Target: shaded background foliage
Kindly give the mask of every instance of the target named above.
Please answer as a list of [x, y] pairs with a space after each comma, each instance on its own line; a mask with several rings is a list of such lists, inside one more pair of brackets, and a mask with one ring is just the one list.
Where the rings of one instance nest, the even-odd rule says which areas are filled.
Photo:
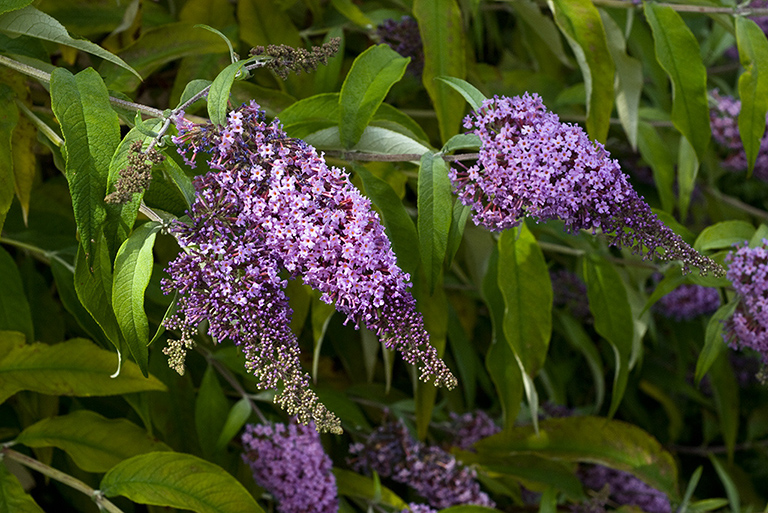
[[[731, 351], [723, 341], [723, 323], [741, 306], [730, 278], [681, 273], [679, 264], [645, 260], [586, 231], [567, 235], [562, 221], [532, 222], [494, 235], [468, 222], [470, 210], [455, 199], [447, 170], [469, 168], [480, 140], [464, 133], [461, 120], [487, 97], [537, 93], [560, 120], [579, 124], [611, 153], [656, 215], [693, 247], [723, 264], [736, 243], [756, 247], [768, 234], [765, 119], [768, 108], [768, 42], [750, 7], [724, 1], [673, 4], [575, 0], [494, 2], [449, 0], [401, 2], [227, 0], [150, 1], [8, 0], [0, 3], [0, 438], [5, 443], [0, 471], [0, 511], [97, 511], [90, 497], [43, 476], [58, 468], [86, 490], [99, 490], [123, 511], [255, 511], [284, 506], [281, 492], [251, 474], [269, 475], [249, 449], [282, 445], [240, 437], [246, 424], [284, 423], [274, 433], [300, 433], [314, 462], [326, 472], [332, 465], [340, 511], [398, 511], [454, 498], [441, 470], [463, 461], [455, 475], [501, 511], [619, 508], [624, 488], [652, 487], [679, 511], [762, 509], [768, 499], [768, 405], [760, 376], [761, 354]], [[209, 96], [184, 109], [190, 121], [224, 123], [228, 111], [253, 99], [291, 135], [323, 151], [329, 164], [344, 167], [380, 215], [401, 268], [412, 276], [414, 298], [433, 343], [459, 381], [456, 389], [436, 389], [365, 329], [356, 330], [297, 278], [288, 282], [292, 324], [317, 396], [340, 419], [344, 434], [317, 436], [295, 426], [244, 368], [244, 356], [227, 341], [217, 344], [201, 329], [182, 377], [169, 368], [162, 350], [171, 335], [160, 326], [177, 300], [161, 293], [160, 281], [180, 248], [162, 226], [172, 218], [184, 216], [194, 200], [193, 176], [210, 171], [202, 157], [192, 170], [170, 145], [154, 168], [149, 188], [121, 206], [103, 202], [131, 161], [132, 143], [147, 149], [163, 115], [210, 84]], [[254, 46], [283, 45], [306, 49], [340, 38], [338, 52], [314, 72], [291, 73], [285, 80], [266, 66], [240, 76], [222, 34], [242, 57]], [[376, 452], [394, 438], [408, 454], [377, 468]], [[488, 511], [478, 506], [460, 506], [453, 511]], [[430, 484], [408, 487], [424, 475]], [[269, 462], [288, 456], [270, 452]]]

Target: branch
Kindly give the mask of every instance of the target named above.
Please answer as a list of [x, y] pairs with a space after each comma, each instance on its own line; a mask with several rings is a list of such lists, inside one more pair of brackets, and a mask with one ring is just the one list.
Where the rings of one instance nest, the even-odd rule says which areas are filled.
[[0, 458], [4, 457], [8, 458], [37, 471], [90, 497], [96, 504], [100, 510], [104, 510], [110, 513], [122, 513], [124, 512], [103, 496], [101, 492], [92, 488], [83, 482], [63, 472], [42, 463], [35, 459], [13, 450], [7, 447], [3, 447], [0, 451]]

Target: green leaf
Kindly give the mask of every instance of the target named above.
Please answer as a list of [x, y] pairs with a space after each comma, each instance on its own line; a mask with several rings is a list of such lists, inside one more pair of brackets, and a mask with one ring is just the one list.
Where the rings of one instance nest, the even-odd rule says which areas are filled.
[[125, 419], [108, 419], [94, 412], [81, 410], [66, 415], [46, 418], [24, 429], [14, 442], [31, 447], [56, 447], [66, 452], [80, 468], [88, 472], [105, 472], [125, 459], [141, 454], [156, 451], [167, 451], [171, 449], [150, 435], [143, 429]]
[[148, 320], [144, 308], [144, 295], [152, 273], [153, 263], [153, 248], [156, 235], [162, 225], [157, 222], [148, 222], [137, 228], [119, 249], [115, 261], [111, 301], [119, 327], [131, 353], [145, 376], [147, 376], [149, 332]]
[[114, 346], [120, 354], [122, 350], [122, 333], [112, 306], [112, 285], [113, 281], [112, 270], [112, 264], [105, 241], [102, 235], [95, 247], [96, 253], [93, 260], [93, 266], [89, 268], [82, 247], [78, 247], [74, 276], [75, 288], [79, 301], [103, 331], [107, 338]]
[[520, 230], [505, 230], [499, 238], [498, 285], [504, 299], [505, 308], [503, 323], [504, 335], [513, 352], [518, 356], [528, 377], [535, 377], [545, 361], [552, 329], [552, 312], [553, 292], [547, 265], [542, 252], [535, 238], [525, 224], [521, 224]]
[[244, 487], [232, 476], [220, 467], [204, 460], [188, 454], [165, 452], [156, 452], [136, 456], [122, 462], [108, 471], [102, 480], [99, 489], [108, 497], [122, 495], [137, 503], [190, 510], [200, 513], [263, 513], [262, 509]]
[[706, 70], [700, 55], [699, 43], [680, 16], [673, 8], [652, 3], [644, 3], [644, 10], [654, 38], [657, 59], [670, 78], [673, 84], [672, 122], [690, 143], [701, 161], [711, 136], [706, 84], [707, 80]]
[[457, 134], [447, 141], [440, 152], [446, 154], [454, 151], [458, 149], [479, 149], [481, 145], [481, 139], [475, 134]]
[[678, 201], [681, 220], [688, 216], [688, 209], [696, 182], [700, 163], [694, 150], [687, 138], [683, 137], [679, 140], [678, 161], [678, 188], [679, 186]]
[[[45, 513], [26, 492], [16, 476], [8, 470], [5, 463], [0, 462], [0, 511], [19, 513]], [[9, 459], [4, 460], [9, 462]]]
[[643, 71], [642, 63], [637, 59], [627, 54], [626, 43], [622, 30], [609, 14], [601, 10], [600, 14], [606, 33], [608, 47], [616, 67], [616, 88], [615, 93], [616, 108], [622, 126], [633, 149], [637, 149], [638, 127], [639, 117], [638, 113], [643, 85]]
[[572, 64], [565, 52], [562, 43], [559, 32], [552, 19], [543, 13], [539, 5], [535, 2], [531, 0], [518, 0], [509, 3], [522, 20], [531, 28], [534, 33], [538, 34], [540, 38], [549, 49], [558, 59], [564, 65], [571, 68]]
[[75, 288], [74, 279], [74, 269], [64, 264], [57, 259], [51, 259], [51, 269], [55, 282], [57, 291], [62, 303], [66, 309], [91, 338], [101, 344], [106, 345], [110, 343], [108, 339], [101, 328], [88, 311], [87, 311], [78, 298]]
[[418, 177], [418, 196], [417, 200], [418, 216], [418, 228], [420, 252], [429, 290], [431, 294], [439, 282], [446, 253], [448, 238], [452, 217], [452, 187], [448, 175], [447, 165], [442, 158], [431, 153], [425, 153], [421, 160]]
[[571, 47], [579, 64], [584, 80], [587, 96], [587, 116], [586, 127], [590, 138], [603, 142], [607, 137], [614, 96], [614, 79], [615, 71], [614, 62], [608, 47], [606, 35], [599, 12], [590, 0], [550, 0], [549, 4], [554, 16], [555, 21]]
[[229, 407], [228, 401], [218, 380], [213, 366], [209, 365], [204, 373], [196, 399], [195, 408], [195, 423], [200, 444], [204, 454], [208, 459], [213, 453], [227, 418]]
[[0, 360], [0, 404], [18, 391], [27, 390], [52, 395], [91, 396], [103, 396], [150, 390], [166, 390], [166, 386], [152, 376], [144, 379], [139, 368], [131, 362], [124, 362], [119, 377], [111, 377], [117, 365], [117, 359], [115, 353], [101, 349], [88, 340], [82, 339], [74, 339], [53, 345], [39, 343], [29, 344], [13, 350]]
[[[47, 14], [30, 5], [22, 9], [0, 15], [0, 31], [13, 37], [26, 36], [53, 42], [72, 47], [94, 55], [121, 67], [136, 76], [138, 80], [142, 80], [141, 75], [120, 58], [92, 42], [85, 40], [73, 39], [68, 33], [64, 26]], [[3, 12], [8, 9], [0, 8]]]
[[698, 483], [702, 475], [703, 467], [699, 466], [694, 472], [691, 477], [687, 486], [678, 510], [677, 513], [687, 513], [689, 504]]
[[[177, 107], [182, 105], [191, 99], [206, 88], [212, 84], [212, 80], [200, 79], [196, 79], [189, 82], [185, 87], [180, 97]], [[194, 110], [196, 105], [200, 102], [204, 102], [205, 98], [201, 98], [186, 108], [185, 110], [189, 112]]]
[[[367, 126], [357, 144], [351, 148], [352, 151], [387, 155], [416, 154], [420, 157], [431, 149], [419, 141], [390, 129], [374, 126]], [[345, 150], [340, 140], [339, 127], [329, 127], [303, 137], [305, 141], [319, 149], [330, 150]]]
[[0, 330], [16, 331], [23, 332], [28, 342], [34, 341], [34, 332], [32, 315], [17, 265], [9, 253], [0, 246]]
[[751, 175], [760, 149], [762, 137], [766, 128], [766, 115], [768, 111], [768, 76], [765, 72], [761, 73], [757, 66], [768, 61], [768, 40], [760, 27], [752, 20], [742, 16], [736, 16], [735, 20], [737, 45], [738, 45], [740, 62], [744, 70], [739, 79], [738, 87], [741, 100], [741, 108], [738, 119], [739, 132], [747, 158], [749, 174]]
[[652, 169], [655, 185], [660, 198], [663, 210], [669, 213], [673, 211], [675, 203], [674, 195], [675, 173], [675, 164], [674, 157], [669, 149], [669, 142], [662, 139], [655, 127], [649, 123], [643, 121], [638, 124], [638, 147], [642, 157]]
[[377, 490], [373, 479], [348, 470], [333, 468], [333, 473], [335, 477], [339, 495], [371, 501], [378, 494], [378, 499], [381, 504], [391, 506], [397, 510], [407, 509], [408, 505], [398, 496], [386, 487], [379, 485]]
[[723, 338], [723, 321], [731, 316], [738, 305], [738, 300], [733, 300], [719, 308], [712, 316], [709, 321], [706, 329], [704, 346], [697, 360], [694, 380], [698, 384], [720, 355], [726, 351], [726, 344]]
[[350, 0], [330, 0], [335, 9], [350, 21], [363, 28], [364, 29], [369, 30], [373, 29], [374, 24], [371, 19], [367, 17], [359, 7]]
[[653, 487], [669, 495], [672, 500], [678, 498], [676, 465], [674, 459], [651, 435], [634, 425], [621, 421], [595, 417], [584, 416], [577, 417], [545, 419], [540, 424], [540, 431], [537, 435], [531, 425], [515, 427], [480, 441], [474, 445], [479, 457], [502, 462], [506, 457], [528, 454], [559, 461], [595, 463], [631, 473]]
[[414, 277], [419, 265], [419, 253], [416, 249], [419, 245], [419, 240], [415, 226], [398, 196], [388, 183], [375, 176], [362, 165], [354, 165], [353, 168], [361, 178], [366, 194], [381, 213], [383, 222], [398, 260], [398, 265], [407, 273]]
[[[462, 79], [448, 76], [438, 76], [435, 79], [448, 85], [463, 96], [466, 101], [467, 101], [474, 111], [478, 111], [481, 107], [483, 103], [487, 98], [476, 88], [468, 82]], [[463, 134], [459, 134], [456, 136], [460, 136]]]
[[560, 312], [556, 312], [556, 326], [560, 332], [576, 350], [582, 353], [586, 360], [594, 382], [595, 392], [595, 404], [592, 412], [598, 413], [604, 400], [605, 392], [605, 380], [602, 359], [594, 343], [581, 324], [570, 315]]
[[715, 469], [726, 492], [731, 511], [737, 512], [741, 511], [740, 506], [740, 495], [736, 486], [722, 462], [713, 454], [709, 453], [708, 457]]
[[293, 47], [303, 47], [303, 42], [298, 30], [293, 23], [289, 15], [282, 9], [282, 5], [272, 0], [242, 0], [237, 3], [237, 11], [236, 15], [239, 22], [240, 38], [252, 47], [271, 44], [283, 44]]
[[10, 208], [13, 200], [15, 183], [14, 172], [14, 164], [12, 146], [13, 133], [17, 125], [19, 118], [18, 108], [15, 103], [15, 95], [12, 89], [4, 84], [0, 84], [0, 233], [5, 221], [6, 215]]
[[227, 122], [227, 106], [230, 96], [230, 92], [236, 76], [240, 74], [247, 61], [243, 60], [232, 63], [219, 73], [213, 82], [210, 90], [208, 94], [208, 112], [212, 123], [217, 126], [225, 126]]
[[[195, 28], [193, 23], [182, 22], [161, 25], [142, 32], [141, 36], [136, 41], [119, 52], [119, 56], [145, 76], [149, 75], [169, 62], [186, 57], [205, 54], [218, 53], [228, 53], [228, 48], [225, 42], [217, 35], [203, 29]], [[109, 63], [105, 63], [99, 68], [109, 89], [123, 92], [134, 91], [141, 82], [128, 73]]]
[[493, 336], [493, 342], [486, 355], [485, 364], [497, 390], [502, 409], [504, 420], [503, 429], [511, 429], [514, 425], [520, 406], [523, 394], [523, 382], [522, 373], [510, 344], [506, 341], [504, 328], [505, 302], [499, 286], [498, 278], [499, 274], [499, 254], [497, 248], [491, 255], [482, 284], [482, 296], [489, 309], [492, 322]]
[[[251, 401], [248, 397], [244, 397], [234, 404], [227, 415], [226, 419], [214, 448], [214, 452], [222, 451], [226, 446], [241, 430], [250, 416], [252, 411]], [[322, 404], [327, 404], [324, 400]]]
[[446, 255], [447, 264], [450, 266], [458, 250], [462, 240], [465, 227], [472, 210], [472, 208], [463, 204], [458, 199], [454, 200], [452, 219], [448, 236]]
[[118, 116], [110, 107], [108, 91], [98, 73], [90, 67], [74, 76], [64, 68], [56, 68], [51, 75], [50, 91], [53, 111], [60, 123], [67, 150], [66, 176], [68, 181], [81, 243], [89, 263], [93, 261], [93, 243], [98, 238], [97, 233], [107, 216], [104, 202], [110, 163], [120, 141], [120, 130]]
[[728, 458], [732, 461], [739, 428], [739, 387], [728, 359], [726, 352], [721, 352], [712, 364], [709, 374], [721, 432], [728, 454]]
[[437, 117], [441, 141], [446, 141], [458, 131], [464, 112], [464, 107], [460, 96], [446, 84], [435, 80], [436, 77], [453, 77], [464, 80], [466, 73], [466, 50], [465, 32], [459, 7], [456, 0], [414, 0], [413, 5], [413, 13], [418, 23], [424, 50], [424, 66], [422, 81], [432, 101]]
[[750, 223], [743, 221], [734, 220], [732, 221], [723, 221], [707, 227], [701, 231], [694, 244], [694, 249], [700, 252], [722, 249], [732, 249], [733, 245], [739, 243], [750, 240], [755, 232], [754, 226]]
[[629, 372], [629, 362], [634, 334], [633, 317], [626, 290], [620, 275], [614, 266], [594, 256], [584, 259], [585, 274], [589, 305], [594, 321], [595, 331], [610, 343], [614, 351], [616, 368], [609, 416], [613, 415], [618, 407], [624, 394]]
[[32, 0], [6, 0], [0, 7], [0, 15], [6, 12], [18, 10], [23, 8], [32, 3]]
[[171, 158], [166, 158], [160, 165], [183, 197], [187, 207], [189, 209], [195, 201], [196, 195], [192, 181], [175, 161]]
[[340, 134], [342, 145], [346, 148], [350, 148], [357, 143], [380, 105], [393, 85], [401, 79], [410, 60], [400, 56], [386, 44], [380, 44], [367, 49], [356, 58], [342, 86], [339, 98], [339, 112]]

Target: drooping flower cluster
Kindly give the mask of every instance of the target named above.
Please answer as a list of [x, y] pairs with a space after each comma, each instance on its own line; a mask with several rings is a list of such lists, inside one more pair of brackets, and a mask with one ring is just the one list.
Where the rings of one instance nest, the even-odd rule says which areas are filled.
[[247, 425], [242, 438], [244, 449], [242, 459], [252, 468], [254, 480], [274, 496], [278, 504], [277, 510], [282, 513], [336, 513], [338, 509], [337, 489], [335, 478], [332, 472], [332, 461], [324, 451], [317, 431], [310, 425], [301, 425], [294, 422], [289, 424], [261, 425]]
[[638, 507], [647, 513], [671, 513], [671, 505], [666, 494], [652, 487], [629, 473], [599, 465], [586, 466], [579, 469], [579, 475], [583, 485], [598, 492], [607, 485], [611, 500], [621, 505], [629, 505]]
[[519, 98], [496, 97], [485, 101], [478, 112], [465, 118], [464, 126], [481, 139], [481, 147], [477, 163], [465, 171], [452, 167], [450, 177], [462, 203], [473, 208], [475, 223], [496, 231], [518, 226], [525, 216], [540, 221], [560, 219], [571, 233], [581, 230], [602, 231], [613, 245], [630, 248], [648, 258], [682, 261], [685, 273], [695, 266], [703, 273], [725, 274], [722, 267], [695, 251], [678, 235], [662, 223], [632, 187], [618, 165], [600, 143], [590, 141], [581, 127], [560, 122], [558, 116], [546, 109], [538, 95], [526, 94]]
[[559, 269], [549, 272], [553, 290], [553, 304], [557, 307], [563, 307], [579, 320], [586, 320], [591, 317], [591, 313], [589, 309], [589, 304], [587, 300], [587, 290], [586, 285], [577, 274], [565, 269]]
[[422, 74], [424, 63], [424, 56], [422, 42], [418, 25], [415, 19], [409, 16], [404, 16], [398, 20], [390, 19], [384, 20], [377, 28], [377, 34], [380, 38], [382, 42], [388, 45], [403, 57], [410, 57], [411, 61], [408, 67], [408, 71], [414, 75], [419, 76]]
[[168, 328], [181, 330], [181, 341], [190, 341], [201, 321], [208, 321], [208, 331], [215, 341], [231, 340], [245, 352], [248, 369], [256, 375], [262, 388], [277, 389], [280, 382], [285, 386], [275, 399], [290, 415], [296, 414], [302, 423], [314, 420], [319, 429], [340, 432], [338, 420], [320, 404], [309, 386], [309, 377], [300, 367], [298, 342], [289, 327], [291, 312], [284, 291], [287, 284], [286, 275], [303, 278], [304, 283], [322, 292], [322, 299], [347, 315], [347, 320], [376, 332], [388, 349], [398, 349], [409, 363], [421, 365], [421, 379], [448, 386], [455, 386], [455, 379], [432, 347], [408, 287], [409, 276], [397, 266], [396, 259], [377, 215], [341, 169], [329, 168], [314, 148], [299, 140], [288, 138], [276, 121], [268, 124], [258, 106], [253, 102], [230, 113], [226, 127], [192, 124], [180, 117], [177, 124], [180, 135], [174, 140], [190, 166], [199, 151], [212, 153], [209, 164], [213, 171], [195, 178], [196, 200], [189, 215], [190, 224], [176, 223], [175, 234], [184, 251], [167, 267], [170, 278], [163, 282], [164, 293], [179, 291], [178, 312], [164, 323]]
[[731, 282], [739, 298], [739, 302], [734, 313], [724, 324], [724, 338], [734, 349], [751, 348], [762, 356], [763, 363], [768, 365], [768, 241], [764, 239], [759, 247], [751, 248], [745, 244], [734, 253], [730, 253], [726, 258], [728, 265], [727, 277]]
[[440, 509], [455, 505], [470, 504], [493, 507], [493, 501], [483, 492], [475, 479], [476, 473], [472, 469], [463, 466], [450, 454], [439, 447], [426, 445], [413, 439], [402, 421], [385, 424], [370, 434], [365, 444], [357, 443], [350, 446], [350, 452], [354, 457], [349, 461], [355, 471], [366, 471], [375, 470], [379, 475], [408, 485], [427, 500], [432, 507]]
[[720, 306], [720, 297], [717, 289], [693, 284], [684, 284], [662, 297], [659, 301], [657, 310], [666, 317], [674, 319], [678, 321], [689, 320], [701, 315], [706, 315], [715, 312]]
[[405, 509], [400, 512], [402, 513], [436, 513], [438, 511], [424, 504], [412, 503], [408, 504], [409, 509]]
[[500, 429], [491, 418], [482, 410], [473, 411], [460, 415], [451, 411], [450, 418], [449, 429], [451, 433], [450, 444], [464, 450], [470, 450], [475, 443], [482, 439], [498, 433]]
[[[710, 110], [710, 117], [713, 139], [730, 153], [723, 159], [723, 167], [733, 171], [744, 171], [748, 169], [747, 156], [740, 135], [738, 124], [738, 117], [741, 107], [741, 102], [732, 97], [725, 95], [720, 95], [718, 91], [713, 91], [711, 95], [714, 101], [714, 105]], [[768, 181], [768, 130], [763, 136], [760, 142], [760, 147], [754, 168], [754, 176], [764, 181]]]

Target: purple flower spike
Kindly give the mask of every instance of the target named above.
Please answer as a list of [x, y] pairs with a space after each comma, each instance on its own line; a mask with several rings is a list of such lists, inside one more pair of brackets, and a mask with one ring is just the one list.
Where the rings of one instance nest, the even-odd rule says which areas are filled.
[[729, 265], [727, 276], [739, 297], [739, 303], [732, 317], [725, 321], [723, 338], [735, 349], [751, 348], [761, 354], [764, 365], [768, 363], [768, 304], [766, 300], [768, 293], [768, 240], [763, 239], [761, 246], [750, 248], [746, 244], [726, 257], [726, 261]]
[[720, 297], [717, 289], [693, 284], [684, 284], [662, 297], [659, 301], [659, 312], [666, 317], [674, 319], [678, 321], [686, 320], [690, 320], [698, 316], [713, 313], [720, 307]]
[[539, 95], [526, 95], [514, 98], [498, 97], [484, 101], [478, 112], [464, 119], [464, 127], [481, 138], [481, 146], [478, 162], [467, 170], [450, 169], [450, 177], [463, 204], [473, 207], [475, 223], [496, 232], [519, 225], [525, 216], [540, 221], [561, 219], [571, 233], [581, 230], [602, 231], [614, 246], [631, 248], [648, 259], [682, 260], [684, 273], [696, 266], [704, 274], [724, 275], [724, 269], [713, 261], [699, 254], [659, 220], [650, 208], [631, 186], [618, 165], [600, 143], [592, 143], [580, 127], [559, 122], [558, 116], [546, 110]]
[[382, 477], [391, 477], [394, 481], [405, 483], [426, 499], [433, 508], [443, 509], [454, 505], [471, 504], [491, 507], [495, 506], [494, 502], [483, 492], [475, 479], [476, 473], [470, 468], [461, 466], [453, 456], [437, 446], [428, 446], [413, 439], [401, 420], [381, 426], [371, 434], [365, 444], [358, 443], [350, 446], [350, 453], [355, 456], [350, 462], [353, 468], [358, 471], [374, 470]]
[[609, 489], [611, 499], [621, 505], [629, 505], [636, 506], [648, 513], [671, 513], [671, 505], [666, 494], [652, 487], [629, 473], [599, 465], [587, 467], [582, 467], [578, 473], [585, 487], [598, 491], [607, 485]]
[[[732, 97], [721, 94], [716, 90], [711, 92], [714, 104], [710, 111], [710, 117], [713, 139], [730, 152], [723, 160], [723, 168], [733, 171], [746, 171], [748, 167], [747, 156], [740, 135], [738, 124], [738, 118], [741, 107], [741, 102]], [[761, 137], [760, 146], [754, 168], [754, 176], [763, 181], [768, 181], [768, 132]]]
[[493, 435], [499, 432], [500, 430], [491, 417], [481, 410], [478, 410], [460, 415], [453, 412], [449, 413], [450, 419], [449, 428], [452, 433], [450, 444], [464, 450], [472, 450], [472, 446], [477, 442], [485, 438]]
[[273, 495], [278, 503], [277, 510], [282, 513], [336, 513], [338, 509], [337, 489], [334, 475], [331, 473], [332, 461], [323, 450], [318, 433], [313, 427], [292, 423], [287, 426], [283, 424], [270, 425], [247, 425], [241, 440], [244, 447], [243, 460], [251, 467], [255, 481]]
[[421, 379], [452, 388], [457, 382], [431, 345], [420, 314], [416, 311], [408, 276], [399, 268], [378, 216], [341, 169], [329, 168], [313, 147], [300, 140], [288, 138], [277, 122], [265, 123], [263, 111], [253, 102], [230, 113], [226, 127], [192, 124], [182, 119], [178, 121], [179, 136], [174, 139], [185, 159], [192, 164], [197, 152], [212, 153], [208, 165], [215, 171], [194, 178], [197, 193], [188, 224], [176, 223], [174, 230], [183, 251], [166, 269], [171, 278], [163, 282], [164, 293], [179, 291], [178, 312], [164, 323], [168, 328], [181, 330], [181, 341], [171, 341], [168, 350], [176, 367], [182, 367], [184, 348], [188, 348], [200, 322], [207, 321], [209, 334], [217, 341], [228, 339], [244, 350], [248, 369], [256, 375], [262, 388], [277, 389], [280, 381], [285, 385], [275, 400], [291, 415], [297, 415], [302, 424], [314, 420], [319, 429], [340, 432], [339, 420], [322, 405], [309, 387], [309, 376], [300, 368], [298, 343], [289, 326], [292, 313], [285, 295], [286, 276], [303, 277], [304, 283], [322, 292], [322, 299], [347, 315], [347, 320], [376, 332], [388, 349], [397, 349], [410, 364], [421, 364]]

